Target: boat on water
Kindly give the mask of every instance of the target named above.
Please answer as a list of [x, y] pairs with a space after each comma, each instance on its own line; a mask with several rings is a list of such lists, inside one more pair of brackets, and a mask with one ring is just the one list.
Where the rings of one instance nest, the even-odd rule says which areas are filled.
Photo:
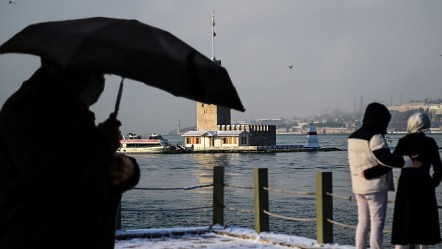
[[167, 139], [163, 138], [160, 134], [154, 133], [150, 134], [146, 138], [136, 134], [130, 133], [124, 137], [120, 141], [121, 144], [119, 149], [116, 151], [119, 153], [168, 153], [179, 152], [180, 148], [175, 145], [170, 144]]

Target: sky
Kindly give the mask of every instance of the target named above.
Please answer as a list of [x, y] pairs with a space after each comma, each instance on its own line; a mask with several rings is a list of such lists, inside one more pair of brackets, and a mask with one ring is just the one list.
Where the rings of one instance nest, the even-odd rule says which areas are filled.
[[[405, 103], [412, 99], [442, 98], [442, 14], [442, 1], [436, 0], [419, 1], [403, 0], [238, 0], [86, 0], [69, 1], [65, 0], [14, 1], [2, 0], [0, 4], [0, 43], [3, 43], [25, 27], [33, 23], [99, 16], [139, 20], [144, 23], [169, 31], [208, 57], [212, 57], [212, 36], [211, 16], [214, 9], [216, 18], [215, 56], [227, 70], [246, 110], [242, 112], [232, 110], [232, 121], [248, 121], [254, 119], [303, 117], [317, 115], [336, 108], [352, 111], [373, 101], [381, 102], [387, 105]], [[177, 128], [179, 122], [182, 127], [196, 126], [196, 103], [135, 81], [126, 80], [120, 108], [119, 118], [123, 124], [121, 128], [123, 134], [130, 132], [145, 134], [155, 132], [166, 133]], [[37, 56], [18, 54], [2, 54], [0, 58], [0, 106], [39, 67], [40, 62]], [[106, 78], [106, 88], [99, 101], [91, 109], [96, 115], [97, 123], [103, 122], [113, 110], [120, 78], [109, 74]]]

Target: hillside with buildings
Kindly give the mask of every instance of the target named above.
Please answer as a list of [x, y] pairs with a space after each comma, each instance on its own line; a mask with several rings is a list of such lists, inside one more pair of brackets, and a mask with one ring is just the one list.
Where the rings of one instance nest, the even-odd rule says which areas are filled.
[[[243, 121], [231, 121], [232, 124], [237, 125], [249, 124], [254, 125], [272, 125], [276, 127], [276, 134], [307, 134], [308, 125], [313, 122], [317, 129], [318, 134], [349, 134], [362, 124], [362, 120], [364, 112], [364, 108], [359, 108], [359, 110], [350, 112], [337, 108], [335, 109], [330, 109], [319, 115], [308, 117], [298, 117], [284, 118], [286, 117], [263, 119], [258, 119]], [[442, 133], [442, 99], [426, 99], [424, 100], [413, 100], [408, 103], [400, 105], [391, 105], [387, 107], [392, 115], [388, 131], [389, 133], [406, 132], [406, 125], [408, 117], [414, 112], [419, 111], [427, 113], [432, 121], [432, 126], [431, 131], [435, 133]], [[189, 127], [185, 128], [181, 128], [181, 133], [191, 130], [195, 130], [197, 127]], [[176, 135], [177, 130], [169, 132]]]
[[[278, 134], [306, 134], [309, 123], [313, 122], [317, 129], [318, 134], [349, 134], [362, 124], [362, 120], [364, 112], [363, 108], [353, 112], [347, 112], [339, 109], [329, 110], [322, 114], [311, 117], [275, 118], [276, 119], [259, 119], [247, 121], [247, 123], [254, 124], [268, 124], [275, 125]], [[437, 99], [435, 100], [429, 99], [423, 100], [414, 100], [402, 105], [392, 105], [387, 107], [392, 115], [388, 131], [389, 133], [402, 132], [406, 132], [406, 125], [408, 117], [414, 112], [419, 111], [427, 113], [432, 121], [431, 132], [442, 132], [442, 99]]]

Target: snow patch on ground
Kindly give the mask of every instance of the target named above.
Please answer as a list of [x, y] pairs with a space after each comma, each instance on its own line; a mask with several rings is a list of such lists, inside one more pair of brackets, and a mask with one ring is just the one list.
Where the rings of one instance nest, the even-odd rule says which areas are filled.
[[[120, 249], [130, 249], [128, 248], [142, 249], [146, 248], [153, 249], [158, 249], [162, 248], [175, 249], [194, 248], [217, 249], [227, 248], [234, 249], [257, 248], [263, 249], [272, 248], [323, 248], [346, 249], [354, 249], [354, 246], [331, 244], [320, 245], [314, 240], [297, 236], [281, 234], [277, 234], [270, 232], [265, 232], [258, 234], [253, 230], [239, 227], [226, 227], [216, 226], [211, 228], [205, 227], [183, 228], [151, 229], [121, 230], [117, 232], [117, 239], [115, 248]], [[129, 238], [124, 240], [118, 239], [123, 237]]]

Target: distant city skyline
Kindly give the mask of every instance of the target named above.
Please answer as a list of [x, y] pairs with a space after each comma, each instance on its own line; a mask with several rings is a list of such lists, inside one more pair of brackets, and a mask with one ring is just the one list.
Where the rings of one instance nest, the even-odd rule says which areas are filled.
[[[228, 71], [247, 112], [232, 111], [232, 120], [242, 120], [317, 115], [329, 109], [339, 108], [348, 111], [359, 108], [361, 96], [364, 105], [375, 101], [387, 104], [405, 102], [413, 99], [438, 98], [442, 96], [442, 34], [440, 30], [442, 2], [433, 0], [427, 1], [374, 0], [370, 1], [275, 0], [212, 1], [194, 0], [179, 1], [165, 0], [144, 0], [120, 1], [92, 0], [66, 1], [41, 0], [37, 1], [14, 1], [13, 5], [6, 1], [0, 2], [0, 43], [4, 42], [25, 27], [33, 23], [55, 20], [73, 19], [96, 16], [132, 19], [169, 31], [210, 58], [212, 54], [212, 10], [216, 14], [215, 39], [216, 57]], [[121, 104], [119, 117], [123, 123], [122, 132], [148, 133], [155, 132], [166, 133], [176, 128], [179, 119], [182, 127], [196, 125], [196, 102], [174, 96], [158, 89], [146, 86], [142, 83], [127, 81]], [[39, 66], [39, 58], [31, 55], [7, 54], [0, 56], [0, 106]], [[119, 77], [107, 75], [105, 91], [97, 104], [90, 109], [95, 112], [98, 122], [104, 121], [113, 109], [117, 93]]]

